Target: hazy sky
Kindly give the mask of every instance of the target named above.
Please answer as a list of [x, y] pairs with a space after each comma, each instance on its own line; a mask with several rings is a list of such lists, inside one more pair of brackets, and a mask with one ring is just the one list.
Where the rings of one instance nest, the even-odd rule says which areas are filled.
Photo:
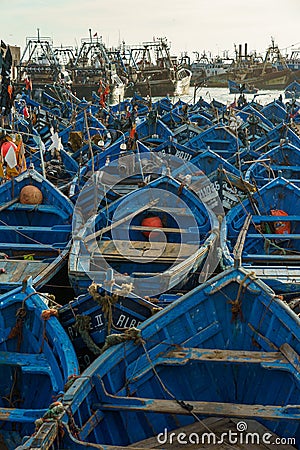
[[128, 44], [135, 44], [145, 41], [150, 41], [155, 37], [166, 37], [171, 45], [171, 52], [178, 55], [186, 51], [192, 57], [194, 51], [210, 51], [213, 55], [222, 54], [224, 49], [234, 54], [234, 44], [243, 44], [247, 42], [249, 51], [256, 49], [263, 53], [271, 42], [271, 35], [282, 50], [289, 47], [288, 52], [300, 46], [300, 0], [212, 0], [139, 0], [80, 0], [0, 0], [0, 12], [1, 16], [0, 39], [11, 45], [18, 45], [24, 50], [27, 37], [37, 36], [38, 27], [42, 37], [51, 37], [55, 46], [79, 45], [82, 38], [89, 37], [89, 29], [103, 38], [103, 42], [109, 46], [116, 45], [123, 40]]

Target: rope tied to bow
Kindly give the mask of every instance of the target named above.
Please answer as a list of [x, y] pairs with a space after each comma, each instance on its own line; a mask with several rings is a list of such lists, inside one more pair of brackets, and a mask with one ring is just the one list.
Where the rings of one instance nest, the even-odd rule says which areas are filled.
[[58, 318], [58, 310], [54, 308], [51, 308], [47, 310], [43, 310], [41, 314], [41, 318], [44, 320], [48, 320], [53, 316]]
[[109, 335], [106, 337], [104, 345], [101, 350], [101, 354], [110, 347], [126, 341], [131, 340], [133, 341], [135, 345], [142, 344], [146, 343], [145, 342], [141, 336], [141, 331], [134, 327], [132, 327], [127, 329], [124, 333], [120, 334], [115, 334]]
[[124, 297], [128, 296], [131, 292], [133, 287], [132, 283], [126, 284], [122, 284], [120, 289], [116, 289], [110, 296], [106, 291], [102, 296], [98, 291], [99, 285], [94, 282], [88, 287], [88, 292], [92, 297], [95, 302], [100, 306], [103, 312], [104, 316], [108, 323], [107, 326], [107, 330], [109, 335], [111, 334], [111, 330], [113, 323], [113, 318], [112, 309], [113, 305], [117, 303], [120, 297]]
[[38, 431], [41, 426], [42, 426], [44, 422], [57, 421], [59, 421], [62, 415], [65, 411], [64, 405], [60, 402], [53, 402], [49, 407], [45, 414], [44, 414], [42, 418], [37, 419], [35, 422], [35, 431]]

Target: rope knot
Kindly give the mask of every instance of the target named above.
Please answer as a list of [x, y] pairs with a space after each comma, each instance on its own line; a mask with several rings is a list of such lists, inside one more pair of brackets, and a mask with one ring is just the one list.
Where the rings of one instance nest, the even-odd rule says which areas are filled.
[[47, 320], [48, 320], [53, 316], [58, 317], [58, 313], [57, 309], [51, 308], [52, 309], [44, 310], [43, 310], [41, 314], [41, 318], [46, 321]]

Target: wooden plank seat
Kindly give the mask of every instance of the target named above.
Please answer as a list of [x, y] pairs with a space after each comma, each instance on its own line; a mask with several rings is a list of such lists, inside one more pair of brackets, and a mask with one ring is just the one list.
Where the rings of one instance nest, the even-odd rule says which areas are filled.
[[300, 215], [279, 216], [262, 215], [253, 215], [251, 219], [255, 224], [260, 224], [258, 223], [265, 222], [292, 221], [300, 221]]
[[271, 162], [270, 167], [273, 170], [291, 170], [295, 171], [300, 172], [300, 168], [299, 166], [291, 165], [278, 165], [274, 164], [274, 166]]
[[23, 211], [35, 212], [39, 212], [57, 215], [66, 220], [69, 218], [69, 214], [68, 214], [64, 211], [53, 205], [46, 205], [42, 204], [34, 205], [24, 204], [18, 203], [14, 203], [7, 208], [7, 210], [12, 211], [16, 210]]
[[65, 248], [67, 244], [67, 242], [61, 243], [45, 244], [39, 243], [27, 243], [29, 244], [23, 243], [17, 243], [13, 242], [1, 243], [0, 241], [0, 248], [1, 250], [24, 251], [28, 250], [33, 251], [40, 251], [38, 250], [46, 251], [44, 250], [51, 251], [58, 251], [61, 249]]
[[72, 229], [71, 225], [55, 225], [51, 227], [44, 226], [38, 225], [40, 226], [35, 226], [9, 225], [0, 225], [0, 236], [4, 233], [2, 232], [11, 231], [22, 231], [22, 233], [32, 232], [45, 233], [60, 232], [71, 233], [71, 229]]
[[271, 239], [296, 239], [296, 240], [300, 239], [300, 234], [297, 233], [293, 234], [286, 234], [266, 233], [262, 233], [264, 234], [256, 233], [254, 234], [252, 233], [248, 234], [247, 233], [247, 238], [251, 238], [256, 239], [256, 238], [263, 239], [261, 238]]
[[[191, 234], [199, 234], [198, 229], [199, 228], [194, 227], [190, 227], [185, 229], [181, 228], [174, 228], [170, 227], [156, 228], [152, 226], [133, 225], [128, 227], [130, 229], [128, 230], [139, 231], [152, 231], [157, 229], [162, 231], [166, 233], [170, 233]], [[122, 226], [118, 228], [122, 229]], [[126, 227], [123, 228], [126, 229]]]
[[[180, 348], [161, 355], [161, 353], [152, 360], [154, 365], [184, 365], [190, 361], [199, 361], [208, 362], [206, 361], [222, 362], [256, 364], [269, 364], [270, 368], [272, 364], [276, 364], [276, 367], [284, 370], [288, 370], [289, 362], [282, 352], [271, 352], [253, 351], [218, 349]], [[152, 370], [151, 366], [145, 355], [143, 355], [133, 363], [129, 365], [126, 371], [126, 375], [128, 379], [134, 378], [134, 382], [145, 375], [145, 373]]]
[[8, 408], [0, 408], [0, 422], [4, 421], [13, 422], [29, 423], [33, 423], [38, 419], [42, 417], [46, 413], [47, 409], [30, 409]]
[[183, 407], [175, 400], [169, 400], [132, 397], [121, 397], [105, 395], [103, 403], [95, 403], [91, 406], [93, 410], [99, 409], [103, 411], [140, 411], [167, 414], [171, 414], [190, 415], [190, 408], [192, 408], [193, 413], [202, 416], [217, 416], [243, 418], [261, 418], [273, 420], [291, 420], [300, 421], [300, 409], [298, 405], [276, 406], [278, 405], [262, 405], [256, 404], [252, 405], [246, 404], [216, 402], [194, 401], [185, 401], [181, 399], [183, 403], [191, 406], [188, 409]]
[[299, 262], [300, 260], [300, 254], [298, 255], [291, 255], [277, 254], [279, 255], [273, 254], [247, 254], [242, 256], [242, 258], [244, 262], [249, 261], [263, 261], [268, 262], [266, 261], [274, 262], [278, 260], [280, 263], [287, 262]]

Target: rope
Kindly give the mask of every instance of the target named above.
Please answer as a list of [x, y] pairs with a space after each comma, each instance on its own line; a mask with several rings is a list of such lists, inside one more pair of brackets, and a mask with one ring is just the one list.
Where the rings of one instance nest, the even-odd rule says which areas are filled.
[[51, 308], [47, 310], [43, 310], [41, 314], [41, 318], [46, 321], [50, 319], [50, 317], [54, 316], [58, 318], [58, 313], [57, 309]]
[[[93, 282], [88, 288], [88, 292], [92, 297], [95, 302], [101, 307], [104, 314], [104, 316], [108, 323], [107, 326], [107, 331], [109, 335], [111, 332], [111, 328], [113, 323], [112, 310], [112, 306], [119, 301], [119, 296], [117, 293], [113, 293], [111, 296], [106, 293], [103, 295], [98, 294], [98, 285]], [[130, 288], [128, 284], [127, 291], [119, 290], [119, 292], [130, 292]]]
[[94, 342], [89, 333], [90, 329], [91, 320], [90, 316], [86, 316], [76, 315], [75, 321], [74, 328], [80, 335], [87, 347], [94, 355], [98, 355], [102, 353], [100, 349]]
[[244, 286], [244, 285], [247, 279], [254, 276], [254, 272], [250, 272], [246, 274], [246, 275], [239, 285], [237, 296], [235, 300], [229, 300], [229, 302], [232, 306], [231, 310], [232, 312], [232, 317], [231, 322], [236, 322], [239, 315], [241, 321], [243, 321], [243, 317], [240, 298], [242, 289], [244, 288], [245, 290], [246, 286]]
[[35, 431], [37, 432], [44, 422], [57, 421], [59, 421], [62, 415], [65, 411], [64, 405], [60, 402], [53, 402], [49, 407], [49, 408], [43, 416], [43, 417], [36, 420], [35, 423]]
[[142, 339], [140, 330], [134, 327], [133, 327], [126, 329], [124, 333], [120, 334], [115, 334], [109, 335], [106, 337], [104, 345], [101, 350], [101, 354], [110, 347], [129, 340], [133, 340], [134, 344], [136, 345], [140, 344], [144, 345], [144, 340]]

